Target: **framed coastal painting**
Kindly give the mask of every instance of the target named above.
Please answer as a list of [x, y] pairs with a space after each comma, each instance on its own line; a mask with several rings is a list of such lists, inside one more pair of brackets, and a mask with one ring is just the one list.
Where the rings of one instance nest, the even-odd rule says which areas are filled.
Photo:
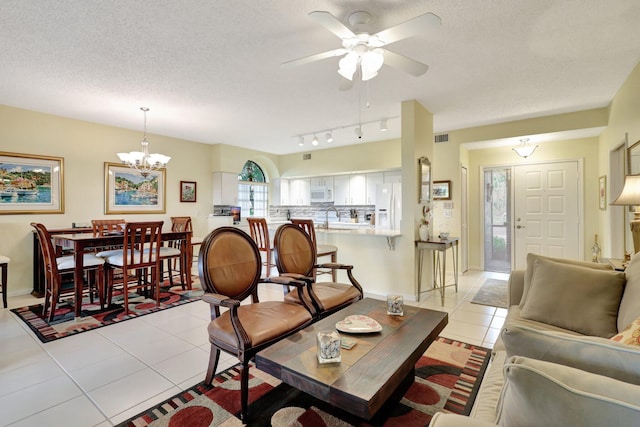
[[165, 183], [166, 179], [166, 172], [164, 168], [153, 171], [148, 176], [144, 177], [135, 170], [121, 164], [105, 162], [105, 214], [165, 213], [166, 209], [165, 201], [166, 191]]
[[196, 202], [197, 195], [196, 191], [197, 187], [197, 183], [190, 181], [180, 181], [180, 202]]
[[64, 194], [63, 167], [64, 159], [60, 157], [46, 156], [5, 152], [0, 152], [0, 214], [35, 214], [64, 213]]
[[451, 200], [451, 180], [445, 181], [433, 181], [433, 200]]

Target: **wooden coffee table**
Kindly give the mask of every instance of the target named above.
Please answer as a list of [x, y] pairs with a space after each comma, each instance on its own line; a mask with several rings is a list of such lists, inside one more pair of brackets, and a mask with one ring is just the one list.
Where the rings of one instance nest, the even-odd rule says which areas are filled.
[[[386, 301], [366, 298], [338, 312], [307, 327], [257, 354], [255, 360], [257, 368], [310, 395], [366, 420], [371, 420], [385, 403], [397, 401], [403, 396], [415, 379], [415, 364], [448, 323], [447, 313], [404, 305], [404, 317], [386, 315]], [[369, 316], [382, 325], [382, 332], [367, 334], [348, 334], [359, 342], [350, 350], [342, 349], [342, 362], [333, 364], [319, 364], [316, 355], [316, 332], [335, 330], [335, 324], [347, 316], [357, 314]]]

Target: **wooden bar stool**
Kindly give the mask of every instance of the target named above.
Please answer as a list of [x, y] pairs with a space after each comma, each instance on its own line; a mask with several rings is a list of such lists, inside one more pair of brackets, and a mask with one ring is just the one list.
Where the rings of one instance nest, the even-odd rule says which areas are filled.
[[8, 265], [10, 261], [10, 258], [2, 255], [0, 255], [0, 259], [1, 281], [1, 288], [4, 308], [7, 308], [7, 290], [8, 286], [7, 282], [8, 276]]
[[[331, 263], [337, 263], [337, 252], [338, 248], [336, 246], [332, 245], [317, 244], [314, 223], [312, 219], [291, 219], [292, 223], [302, 228], [310, 237], [312, 242], [316, 248], [317, 258], [328, 256], [331, 258]], [[313, 274], [314, 280], [318, 274], [327, 274], [331, 273], [333, 282], [336, 282], [337, 278], [337, 274], [335, 268], [330, 271], [314, 269]]]
[[269, 235], [268, 226], [265, 218], [248, 217], [247, 219], [250, 229], [250, 235], [257, 245], [261, 253], [265, 252], [265, 260], [262, 264], [266, 267], [265, 277], [270, 277], [271, 273], [271, 269], [276, 266], [272, 261], [272, 244]]

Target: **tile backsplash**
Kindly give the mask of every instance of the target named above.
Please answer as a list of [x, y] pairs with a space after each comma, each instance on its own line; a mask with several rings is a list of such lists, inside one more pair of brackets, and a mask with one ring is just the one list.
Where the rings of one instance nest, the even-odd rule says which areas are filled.
[[[291, 218], [316, 218], [324, 220], [327, 209], [334, 207], [339, 212], [341, 221], [349, 220], [355, 212], [357, 216], [357, 222], [367, 222], [367, 216], [373, 214], [375, 210], [375, 205], [369, 205], [345, 206], [335, 205], [332, 203], [320, 203], [307, 206], [269, 206], [269, 216], [272, 221], [287, 221], [287, 212], [289, 211]], [[330, 212], [330, 217], [336, 215], [332, 208]]]

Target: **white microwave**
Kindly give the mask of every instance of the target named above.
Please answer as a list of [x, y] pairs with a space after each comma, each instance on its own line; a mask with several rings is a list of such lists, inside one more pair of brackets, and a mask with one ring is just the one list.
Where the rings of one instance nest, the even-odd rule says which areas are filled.
[[329, 202], [333, 201], [332, 189], [328, 188], [324, 186], [315, 186], [310, 188], [310, 201], [315, 203], [322, 202]]

